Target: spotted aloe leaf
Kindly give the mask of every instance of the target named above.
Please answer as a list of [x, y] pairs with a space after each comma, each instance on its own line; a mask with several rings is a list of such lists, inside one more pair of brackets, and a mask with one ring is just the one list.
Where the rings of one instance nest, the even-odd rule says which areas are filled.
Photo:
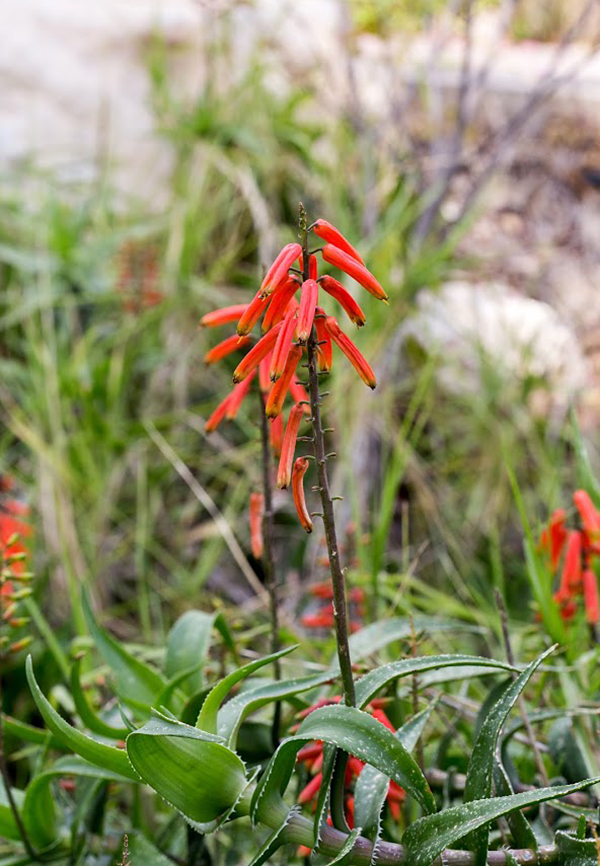
[[127, 741], [127, 754], [132, 765], [143, 780], [172, 805], [200, 832], [211, 832], [229, 815], [248, 784], [244, 765], [241, 759], [225, 745], [221, 738], [191, 726], [154, 717], [141, 728], [129, 734]]
[[406, 850], [406, 861], [413, 866], [430, 866], [445, 849], [450, 847], [459, 839], [499, 818], [516, 810], [565, 796], [600, 782], [599, 777], [568, 785], [548, 787], [507, 796], [474, 801], [444, 810], [436, 814], [424, 816], [416, 821], [407, 829], [402, 840]]
[[273, 809], [282, 809], [282, 796], [288, 785], [294, 769], [297, 753], [302, 745], [313, 740], [319, 740], [337, 747], [375, 767], [395, 781], [417, 800], [427, 814], [436, 810], [435, 801], [423, 774], [411, 755], [388, 729], [370, 715], [356, 708], [339, 705], [315, 710], [303, 721], [296, 735], [288, 738], [279, 746], [257, 787], [252, 800], [251, 813], [255, 821]]
[[[552, 647], [536, 659], [513, 681], [509, 681], [496, 701], [490, 708], [480, 729], [472, 751], [468, 767], [463, 800], [466, 803], [491, 797], [493, 775], [500, 732], [509, 714], [534, 672], [556, 647]], [[475, 866], [485, 866], [487, 861], [488, 835], [488, 828], [483, 825], [468, 842], [475, 853]]]
[[560, 859], [560, 863], [567, 864], [570, 866], [598, 866], [599, 856], [599, 848], [596, 839], [580, 839], [563, 831], [557, 830], [555, 838], [555, 842]]

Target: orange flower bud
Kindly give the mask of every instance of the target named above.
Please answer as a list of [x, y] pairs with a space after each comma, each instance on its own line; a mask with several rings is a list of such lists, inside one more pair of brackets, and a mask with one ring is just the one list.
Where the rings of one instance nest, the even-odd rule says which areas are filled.
[[333, 364], [333, 349], [330, 335], [325, 325], [326, 314], [322, 308], [318, 306], [314, 322], [317, 336], [317, 359], [319, 372], [330, 372]]
[[243, 400], [247, 394], [251, 386], [254, 375], [254, 371], [241, 382], [235, 385], [230, 395], [230, 400], [226, 412], [226, 420], [233, 420], [237, 414]]
[[274, 346], [271, 360], [270, 371], [270, 377], [272, 381], [277, 381], [283, 373], [291, 350], [294, 332], [296, 328], [296, 312], [292, 309], [286, 315], [283, 321]]
[[205, 364], [212, 364], [223, 359], [238, 349], [241, 349], [252, 343], [249, 337], [240, 338], [236, 333], [218, 344], [207, 353], [204, 357]]
[[354, 279], [377, 299], [386, 301], [388, 296], [374, 276], [360, 263], [351, 256], [342, 250], [327, 243], [322, 252], [324, 260], [338, 268], [346, 273]]
[[583, 572], [582, 577], [585, 609], [587, 622], [594, 625], [598, 623], [600, 619], [600, 604], [597, 579], [593, 570], [587, 567]]
[[297, 365], [302, 356], [302, 348], [299, 346], [294, 346], [290, 351], [286, 365], [281, 376], [273, 386], [267, 400], [265, 412], [268, 418], [274, 418], [278, 416], [282, 409], [285, 398], [290, 386], [292, 379], [295, 375]]
[[245, 336], [250, 332], [262, 314], [266, 309], [269, 302], [268, 298], [263, 296], [259, 291], [248, 305], [245, 311], [238, 322], [237, 329], [238, 336]]
[[238, 365], [233, 374], [233, 383], [241, 382], [271, 353], [282, 325], [278, 325], [262, 337], [249, 351]]
[[300, 424], [304, 415], [304, 407], [300, 405], [296, 404], [291, 409], [288, 419], [283, 440], [277, 478], [277, 488], [287, 488], [290, 483], [297, 437]]
[[206, 314], [202, 317], [199, 324], [205, 327], [214, 327], [238, 321], [247, 309], [248, 304], [239, 304], [222, 308]]
[[300, 523], [307, 533], [311, 533], [313, 526], [311, 518], [306, 506], [303, 481], [305, 475], [309, 465], [309, 460], [305, 457], [298, 457], [294, 464], [292, 474], [292, 488], [293, 496]]
[[255, 559], [261, 559], [264, 552], [263, 531], [264, 498], [262, 493], [254, 492], [250, 496], [249, 508], [250, 520], [250, 533], [252, 553]]
[[329, 317], [325, 319], [325, 327], [333, 340], [349, 359], [365, 383], [373, 390], [376, 386], [376, 379], [372, 369], [358, 349], [341, 329], [334, 317]]
[[264, 334], [284, 318], [288, 310], [288, 305], [292, 300], [300, 285], [298, 281], [295, 277], [290, 277], [275, 294], [271, 295], [271, 299], [262, 324], [262, 330]]
[[354, 259], [359, 263], [364, 266], [364, 262], [359, 253], [338, 230], [331, 224], [325, 220], [319, 219], [313, 225], [313, 229], [316, 235], [343, 251]]
[[271, 421], [270, 428], [270, 440], [273, 452], [276, 457], [280, 456], [282, 448], [283, 434], [283, 417], [280, 413]]
[[299, 342], [305, 344], [309, 338], [311, 333], [318, 297], [319, 284], [314, 279], [309, 279], [303, 283], [298, 318], [297, 332]]
[[590, 542], [595, 543], [600, 542], [600, 514], [592, 502], [591, 498], [585, 490], [579, 489], [574, 493], [573, 498], [574, 503], [579, 511], [583, 525]]
[[339, 281], [330, 276], [325, 276], [320, 279], [320, 284], [324, 290], [339, 302], [350, 319], [354, 323], [359, 327], [365, 326], [366, 318], [361, 308], [351, 295]]
[[297, 261], [302, 251], [301, 245], [297, 243], [289, 243], [282, 249], [269, 269], [262, 282], [259, 294], [266, 297], [272, 293], [287, 277], [289, 268]]

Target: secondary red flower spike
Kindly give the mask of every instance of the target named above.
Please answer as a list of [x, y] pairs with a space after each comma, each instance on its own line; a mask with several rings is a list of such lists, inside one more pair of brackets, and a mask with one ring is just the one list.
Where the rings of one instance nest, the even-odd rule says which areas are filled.
[[327, 244], [323, 249], [322, 253], [324, 260], [338, 268], [346, 273], [354, 279], [377, 299], [387, 301], [388, 296], [374, 276], [365, 267], [344, 251], [334, 246]]
[[200, 325], [206, 327], [215, 327], [230, 323], [239, 321], [246, 310], [248, 304], [239, 304], [218, 309], [203, 316], [200, 321]]
[[252, 553], [255, 559], [261, 559], [264, 551], [263, 532], [264, 497], [262, 493], [254, 492], [250, 496], [249, 510], [250, 512], [250, 533]]
[[281, 489], [288, 487], [291, 480], [292, 468], [298, 433], [301, 421], [304, 416], [304, 406], [297, 404], [291, 408], [286, 427], [282, 446], [277, 478], [277, 487]]
[[358, 349], [350, 339], [342, 330], [334, 317], [327, 317], [325, 320], [325, 327], [332, 339], [348, 358], [351, 362], [359, 374], [362, 380], [373, 390], [376, 386], [376, 378], [372, 369]]
[[305, 344], [308, 340], [311, 334], [318, 299], [319, 285], [313, 278], [303, 282], [300, 305], [298, 313], [297, 336], [300, 343]]
[[306, 505], [303, 480], [309, 465], [309, 460], [305, 457], [300, 457], [295, 460], [292, 472], [292, 489], [294, 501], [300, 522], [302, 526], [307, 533], [311, 533], [313, 528], [313, 524]]
[[290, 243], [285, 246], [278, 255], [265, 276], [260, 288], [259, 295], [263, 297], [267, 297], [280, 286], [283, 281], [287, 279], [289, 268], [298, 260], [302, 250], [301, 244], [295, 243]]
[[365, 315], [359, 305], [341, 283], [333, 277], [327, 275], [320, 279], [320, 284], [322, 288], [336, 300], [338, 301], [352, 322], [361, 327], [365, 325], [366, 321]]
[[318, 219], [312, 226], [313, 230], [316, 235], [344, 252], [353, 258], [360, 264], [364, 266], [364, 261], [358, 252], [341, 233], [341, 232], [330, 223], [322, 219]]

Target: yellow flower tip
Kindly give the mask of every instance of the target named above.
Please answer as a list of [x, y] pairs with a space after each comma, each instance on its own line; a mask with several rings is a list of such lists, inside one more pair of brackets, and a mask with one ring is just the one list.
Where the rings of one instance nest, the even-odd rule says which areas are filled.
[[389, 306], [389, 302], [387, 294], [386, 297], [382, 297], [381, 299], [384, 304], [388, 306]]

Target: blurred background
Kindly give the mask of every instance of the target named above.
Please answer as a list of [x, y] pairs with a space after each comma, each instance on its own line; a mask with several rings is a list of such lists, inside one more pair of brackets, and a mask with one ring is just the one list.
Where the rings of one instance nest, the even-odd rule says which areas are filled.
[[[552, 509], [569, 503], [574, 485], [588, 482], [598, 465], [597, 430], [600, 413], [600, 144], [598, 124], [600, 11], [597, 2], [553, 0], [255, 0], [251, 2], [22, 0], [11, 8], [0, 36], [0, 387], [2, 503], [5, 513], [25, 510], [37, 577], [36, 598], [52, 629], [68, 638], [86, 632], [78, 599], [85, 584], [122, 638], [152, 640], [189, 607], [226, 607], [235, 622], [262, 609], [205, 504], [217, 505], [242, 547], [250, 570], [262, 576], [250, 553], [247, 502], [260, 480], [259, 427], [251, 406], [209, 438], [203, 423], [229, 388], [231, 368], [202, 365], [215, 334], [197, 329], [200, 316], [217, 307], [249, 300], [276, 251], [295, 236], [299, 201], [346, 233], [391, 297], [389, 309], [361, 297], [369, 321], [357, 341], [376, 371], [381, 385], [372, 396], [343, 363], [337, 363], [326, 413], [336, 431], [336, 489], [346, 497], [339, 511], [357, 583], [378, 587], [393, 609], [442, 613], [485, 624], [493, 614], [493, 587], [505, 590], [513, 615], [535, 630], [522, 557], [523, 513], [537, 535]], [[288, 628], [297, 629], [306, 581], [319, 574], [320, 533], [307, 545], [286, 492], [277, 492], [276, 552]], [[189, 467], [203, 492], [200, 498], [177, 473], [177, 460]]]

